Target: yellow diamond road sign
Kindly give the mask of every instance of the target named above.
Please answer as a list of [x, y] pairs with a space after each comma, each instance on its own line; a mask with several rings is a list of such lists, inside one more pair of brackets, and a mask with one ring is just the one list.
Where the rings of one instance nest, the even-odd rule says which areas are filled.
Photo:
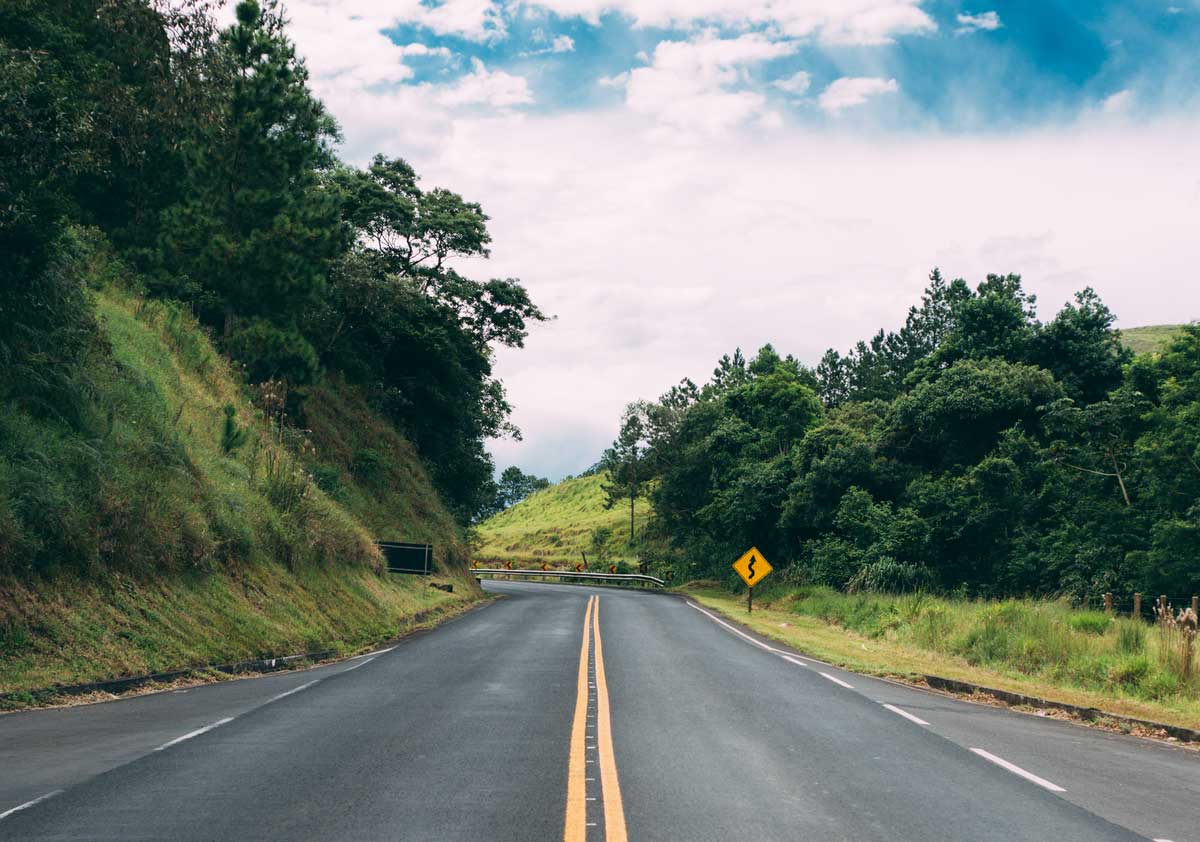
[[748, 586], [752, 587], [766, 577], [773, 569], [756, 547], [752, 547], [731, 566], [738, 573]]

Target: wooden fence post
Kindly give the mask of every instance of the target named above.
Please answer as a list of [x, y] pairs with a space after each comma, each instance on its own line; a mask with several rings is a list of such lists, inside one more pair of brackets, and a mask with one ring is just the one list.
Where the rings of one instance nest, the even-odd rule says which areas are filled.
[[1191, 609], [1194, 615], [1200, 616], [1200, 596], [1194, 595], [1191, 600]]
[[1165, 623], [1167, 618], [1167, 595], [1160, 595], [1158, 601], [1159, 610], [1158, 615], [1158, 619], [1160, 623]]
[[1134, 593], [1133, 613], [1133, 617], [1139, 619], [1141, 618], [1141, 613], [1142, 595], [1139, 591]]
[[1105, 612], [1111, 614], [1113, 610], [1113, 597], [1111, 592], [1107, 592], [1103, 595], [1104, 601]]

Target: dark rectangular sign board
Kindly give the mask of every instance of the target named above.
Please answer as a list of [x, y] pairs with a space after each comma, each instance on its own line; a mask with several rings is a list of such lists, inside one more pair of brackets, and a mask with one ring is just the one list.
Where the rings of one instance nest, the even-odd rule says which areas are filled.
[[424, 544], [400, 542], [386, 542], [376, 542], [384, 556], [389, 572], [417, 574], [425, 574], [435, 572], [435, 567], [433, 561], [433, 546], [429, 544]]

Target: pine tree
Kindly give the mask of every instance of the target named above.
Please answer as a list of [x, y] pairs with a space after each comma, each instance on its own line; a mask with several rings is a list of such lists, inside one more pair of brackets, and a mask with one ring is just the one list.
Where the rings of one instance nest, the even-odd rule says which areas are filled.
[[[307, 87], [308, 72], [283, 32], [284, 20], [276, 3], [247, 0], [237, 5], [237, 22], [219, 36], [229, 80], [220, 119], [192, 152], [194, 163], [188, 199], [170, 212], [163, 244], [169, 271], [186, 274], [191, 287], [176, 292], [195, 301], [202, 316], [231, 340], [243, 327], [259, 338], [275, 332], [288, 335], [286, 341], [250, 342], [247, 336], [235, 343], [241, 355], [253, 355], [258, 344], [268, 356], [272, 347], [295, 347], [295, 317], [321, 293], [330, 262], [349, 246], [350, 233], [341, 221], [337, 199], [321, 177], [334, 163], [331, 146], [338, 136], [336, 124]], [[262, 370], [270, 372], [273, 362], [251, 359]]]

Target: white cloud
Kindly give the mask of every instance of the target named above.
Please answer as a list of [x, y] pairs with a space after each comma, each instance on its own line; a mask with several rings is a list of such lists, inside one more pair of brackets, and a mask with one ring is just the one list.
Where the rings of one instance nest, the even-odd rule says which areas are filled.
[[895, 92], [900, 89], [896, 79], [885, 79], [877, 77], [842, 77], [831, 83], [819, 97], [819, 106], [828, 113], [837, 115], [844, 109], [864, 104], [870, 97], [885, 93]]
[[601, 77], [597, 80], [597, 84], [602, 87], [621, 88], [626, 86], [631, 75], [627, 71], [610, 76], [605, 76]]
[[791, 76], [775, 80], [771, 85], [794, 96], [800, 96], [807, 92], [811, 84], [811, 75], [805, 71], [799, 71]]
[[656, 46], [651, 66], [631, 69], [626, 86], [626, 103], [632, 111], [651, 116], [663, 123], [680, 128], [718, 131], [736, 125], [761, 114], [766, 101], [763, 94], [743, 88], [734, 90], [746, 80], [745, 67], [792, 53], [798, 48], [795, 42], [776, 41], [754, 32], [734, 38], [721, 38], [708, 30], [687, 41], [662, 41]]
[[500, 71], [488, 71], [480, 59], [472, 59], [472, 72], [460, 78], [451, 85], [441, 87], [436, 96], [437, 101], [444, 106], [485, 105], [500, 108], [532, 103], [533, 99], [525, 78]]
[[1105, 98], [1101, 104], [1101, 110], [1106, 114], [1118, 114], [1126, 112], [1133, 103], [1133, 92], [1129, 89], [1124, 89], [1113, 94]]
[[934, 32], [937, 24], [921, 9], [921, 0], [536, 0], [538, 5], [561, 16], [578, 16], [595, 23], [604, 12], [619, 12], [632, 19], [635, 25], [643, 27], [691, 26], [708, 22], [735, 28], [768, 25], [787, 37], [815, 36], [828, 43], [857, 44], [887, 44], [898, 36]]
[[[403, 59], [420, 51], [372, 39], [401, 13], [420, 15], [403, 3], [351, 2], [358, 19], [323, 17], [327, 3], [293, 0], [289, 7], [298, 48], [308, 59], [315, 89], [345, 128], [345, 158], [361, 165], [376, 151], [410, 160], [428, 186], [446, 186], [481, 204], [492, 218], [493, 258], [460, 266], [471, 277], [520, 276], [536, 302], [559, 320], [534, 327], [524, 350], [501, 350], [496, 361], [526, 440], [493, 443], [497, 462], [556, 477], [583, 469], [611, 439], [621, 406], [634, 397], [655, 397], [683, 376], [706, 380], [718, 356], [738, 346], [751, 351], [768, 341], [812, 364], [829, 345], [843, 349], [882, 326], [895, 327], [919, 295], [932, 264], [975, 283], [988, 271], [1021, 271], [1048, 315], [1076, 289], [1092, 284], [1128, 327], [1200, 317], [1200, 290], [1185, 282], [1200, 259], [1200, 241], [1191, 230], [1200, 211], [1200, 119], [1132, 123], [1092, 112], [1075, 125], [998, 135], [852, 134], [838, 123], [825, 130], [786, 125], [747, 87], [746, 74], [775, 51], [792, 49], [778, 37], [720, 39], [705, 33], [648, 58], [641, 87], [645, 111], [617, 104], [606, 110], [541, 114], [517, 108], [533, 98], [525, 79], [474, 65], [466, 78], [446, 85], [404, 83]], [[674, 90], [693, 108], [747, 108], [741, 123], [721, 117], [712, 132], [660, 132], [665, 98]], [[813, 10], [835, 5], [815, 0]]]
[[444, 58], [448, 58], [453, 54], [448, 48], [443, 46], [435, 47], [430, 47], [422, 43], [416, 42], [398, 47], [401, 56], [416, 56], [421, 57], [432, 56], [436, 56]]
[[572, 52], [575, 46], [574, 41], [569, 35], [562, 34], [554, 38], [550, 48], [552, 53], [559, 53]]
[[959, 25], [957, 32], [962, 33], [970, 32], [979, 30], [992, 31], [999, 29], [1003, 25], [996, 11], [988, 11], [977, 14], [970, 14], [960, 13], [955, 17]]

